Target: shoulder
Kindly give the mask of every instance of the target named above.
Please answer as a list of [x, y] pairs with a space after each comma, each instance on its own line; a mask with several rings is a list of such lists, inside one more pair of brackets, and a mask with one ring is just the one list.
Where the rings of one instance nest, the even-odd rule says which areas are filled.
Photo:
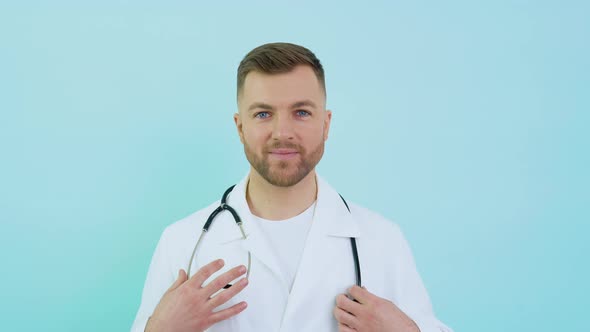
[[359, 224], [363, 232], [392, 235], [397, 236], [401, 236], [401, 230], [398, 224], [394, 221], [385, 217], [379, 213], [357, 204], [353, 203], [348, 203], [350, 207], [352, 215]]
[[[375, 268], [384, 268], [385, 276], [397, 280], [403, 280], [400, 278], [419, 278], [418, 275], [408, 277], [416, 268], [412, 252], [400, 226], [392, 220], [387, 218], [376, 212], [358, 205], [351, 204], [351, 211], [355, 220], [359, 225], [361, 230], [358, 242], [363, 247], [365, 264], [373, 263], [377, 262], [380, 267]], [[395, 287], [401, 286], [397, 282]], [[377, 258], [377, 260], [372, 260], [372, 258]]]
[[344, 199], [342, 195], [325, 180], [318, 175], [317, 178], [321, 190], [320, 193], [324, 193], [325, 197], [329, 197], [328, 201], [336, 204], [336, 201], [347, 205], [363, 237], [367, 234], [367, 238], [379, 239], [384, 238], [398, 237], [402, 234], [399, 227], [394, 221], [389, 219], [374, 211], [353, 202]]
[[192, 243], [196, 234], [201, 231], [208, 217], [219, 205], [221, 201], [217, 201], [212, 203], [208, 206], [197, 211], [181, 219], [174, 222], [166, 227], [163, 232], [161, 237], [160, 242], [173, 242], [177, 244], [185, 243]]

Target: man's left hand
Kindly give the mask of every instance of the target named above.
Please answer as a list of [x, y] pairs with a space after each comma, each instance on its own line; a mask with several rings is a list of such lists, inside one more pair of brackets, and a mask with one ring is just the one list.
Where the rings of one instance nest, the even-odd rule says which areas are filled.
[[339, 332], [361, 331], [359, 332], [421, 332], [414, 321], [410, 318], [393, 303], [390, 301], [379, 297], [362, 288], [355, 285], [349, 289], [350, 295], [359, 302], [353, 301], [344, 294], [338, 295], [336, 299], [336, 305], [333, 312], [338, 323]]

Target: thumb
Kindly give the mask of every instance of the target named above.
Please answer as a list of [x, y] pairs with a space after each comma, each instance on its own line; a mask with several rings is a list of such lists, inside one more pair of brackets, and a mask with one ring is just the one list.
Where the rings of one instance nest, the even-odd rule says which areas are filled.
[[180, 269], [179, 272], [178, 276], [174, 283], [172, 284], [168, 290], [168, 292], [175, 290], [177, 288], [187, 280], [187, 276], [186, 272], [182, 269]]

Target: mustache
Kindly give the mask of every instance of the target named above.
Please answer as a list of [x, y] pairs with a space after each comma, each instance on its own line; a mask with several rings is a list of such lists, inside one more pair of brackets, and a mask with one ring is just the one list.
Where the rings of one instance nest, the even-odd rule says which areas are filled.
[[297, 144], [289, 142], [275, 142], [265, 147], [265, 152], [268, 152], [273, 149], [278, 149], [282, 148], [287, 149], [293, 149], [299, 152], [304, 151], [303, 147]]

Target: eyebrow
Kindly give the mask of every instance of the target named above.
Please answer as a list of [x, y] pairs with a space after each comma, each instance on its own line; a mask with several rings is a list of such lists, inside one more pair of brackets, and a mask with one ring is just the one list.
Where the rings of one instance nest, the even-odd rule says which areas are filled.
[[314, 103], [310, 100], [302, 100], [304, 101], [299, 101], [290, 106], [292, 107], [290, 108], [296, 108], [303, 107], [307, 106], [308, 107], [316, 108], [316, 104]]
[[[261, 102], [254, 102], [249, 106], [248, 111], [254, 110], [255, 109], [274, 110], [274, 107], [268, 104]], [[317, 108], [316, 104], [310, 100], [304, 100], [293, 103], [290, 107], [291, 109], [308, 106], [307, 107]]]
[[249, 106], [248, 111], [255, 110], [253, 109], [258, 109], [273, 110], [274, 108], [270, 105], [265, 103], [259, 102], [255, 102]]

